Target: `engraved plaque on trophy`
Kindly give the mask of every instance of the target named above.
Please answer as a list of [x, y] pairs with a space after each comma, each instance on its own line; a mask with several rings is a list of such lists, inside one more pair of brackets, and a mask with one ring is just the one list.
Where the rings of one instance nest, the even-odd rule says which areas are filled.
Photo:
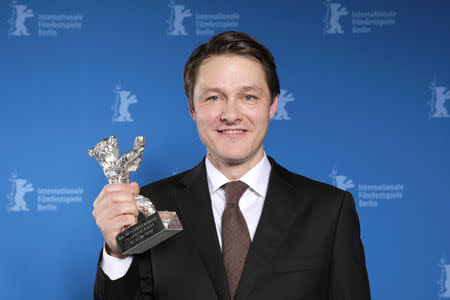
[[[119, 248], [122, 253], [128, 255], [141, 253], [149, 249], [179, 232], [183, 229], [178, 217], [175, 212], [165, 211], [157, 211], [152, 202], [147, 198], [141, 195], [136, 195], [135, 198], [137, 202], [139, 212], [145, 219], [139, 218], [138, 223], [127, 228], [115, 237]], [[100, 165], [102, 166], [109, 183], [129, 183], [129, 172], [136, 172], [142, 160], [142, 157], [145, 144], [145, 136], [137, 136], [134, 143], [133, 149], [125, 154], [119, 159], [119, 151], [117, 138], [113, 135], [100, 141], [96, 146], [88, 151], [89, 156], [96, 158]]]

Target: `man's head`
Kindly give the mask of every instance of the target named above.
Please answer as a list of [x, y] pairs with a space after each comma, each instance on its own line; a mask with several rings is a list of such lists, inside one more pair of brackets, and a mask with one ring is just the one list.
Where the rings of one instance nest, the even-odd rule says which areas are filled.
[[278, 78], [273, 58], [269, 51], [257, 41], [245, 34], [234, 32], [227, 32], [214, 37], [206, 44], [202, 45], [196, 49], [187, 62], [185, 70], [185, 88], [189, 98], [189, 107], [192, 118], [195, 120], [200, 138], [207, 148], [208, 157], [216, 166], [223, 165], [240, 165], [252, 167], [263, 157], [263, 144], [268, 128], [269, 122], [275, 114], [278, 101], [279, 87]]
[[254, 60], [260, 64], [264, 71], [266, 83], [270, 91], [271, 100], [280, 93], [280, 87], [274, 59], [270, 51], [258, 41], [245, 33], [229, 31], [217, 35], [211, 38], [208, 42], [197, 47], [191, 55], [186, 63], [184, 70], [184, 86], [185, 92], [189, 100], [189, 104], [192, 109], [193, 105], [193, 92], [196, 82], [197, 73], [200, 66], [204, 60], [213, 56], [224, 55], [232, 55], [243, 56]]

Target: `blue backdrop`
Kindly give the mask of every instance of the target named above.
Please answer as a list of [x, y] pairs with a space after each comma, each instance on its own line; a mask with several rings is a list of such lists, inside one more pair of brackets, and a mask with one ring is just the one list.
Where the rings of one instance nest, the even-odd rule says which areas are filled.
[[87, 155], [87, 150], [103, 138], [116, 134], [122, 153], [131, 150], [135, 135], [146, 135], [147, 143], [141, 168], [130, 177], [141, 185], [189, 169], [201, 160], [205, 152], [188, 112], [182, 77], [185, 62], [195, 47], [220, 31], [235, 30], [247, 32], [263, 42], [274, 54], [278, 67], [282, 90], [278, 115], [271, 123], [266, 142], [266, 152], [291, 171], [347, 189], [354, 195], [360, 221], [373, 299], [450, 299], [450, 208], [448, 190], [450, 182], [450, 55], [450, 3], [444, 0], [424, 1], [284, 1], [207, 1], [191, 0], [133, 1], [4, 0], [0, 7], [3, 32], [0, 36], [0, 94], [1, 104], [0, 133], [2, 165], [0, 172], [0, 219], [1, 237], [0, 299], [91, 299], [98, 255], [103, 239], [91, 214], [93, 202], [106, 180], [97, 162]]

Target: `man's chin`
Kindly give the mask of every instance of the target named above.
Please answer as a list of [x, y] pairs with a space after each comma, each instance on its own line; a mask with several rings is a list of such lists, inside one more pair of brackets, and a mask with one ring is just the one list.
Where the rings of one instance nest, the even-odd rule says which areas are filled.
[[244, 163], [248, 160], [248, 156], [240, 155], [222, 155], [218, 155], [208, 154], [208, 158], [213, 162], [216, 162], [220, 164], [224, 164], [232, 166], [239, 165]]
[[235, 166], [244, 164], [245, 163], [249, 160], [245, 158], [229, 158], [223, 161], [230, 166]]
[[230, 155], [222, 157], [221, 160], [224, 163], [230, 166], [236, 166], [248, 163], [252, 160], [253, 156], [254, 155], [246, 155], [240, 154], [236, 154], [234, 155]]

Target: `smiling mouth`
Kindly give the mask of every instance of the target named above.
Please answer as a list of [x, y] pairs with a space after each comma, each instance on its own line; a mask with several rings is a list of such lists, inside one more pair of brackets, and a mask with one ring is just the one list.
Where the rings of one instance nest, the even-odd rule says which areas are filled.
[[217, 130], [221, 133], [228, 134], [237, 134], [246, 132], [246, 130], [236, 129], [232, 129], [234, 130]]

